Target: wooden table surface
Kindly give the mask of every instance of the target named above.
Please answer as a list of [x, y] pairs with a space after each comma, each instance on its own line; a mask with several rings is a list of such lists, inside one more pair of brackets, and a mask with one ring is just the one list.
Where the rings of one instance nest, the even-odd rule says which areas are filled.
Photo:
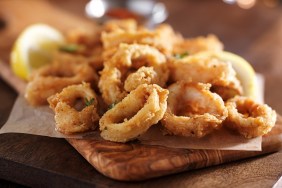
[[[111, 186], [122, 187], [230, 187], [271, 187], [282, 174], [282, 152], [203, 169], [140, 182], [129, 183], [112, 180], [102, 175], [98, 172], [63, 139], [59, 139], [37, 136], [18, 134], [2, 134], [0, 140], [0, 185], [15, 186], [12, 182], [29, 186], [58, 187], [66, 186], [75, 187], [107, 187]], [[262, 73], [265, 77], [265, 101], [282, 115], [282, 102], [281, 98], [282, 92], [282, 14], [282, 5], [270, 8], [261, 3], [248, 10], [242, 9], [235, 5], [228, 5], [219, 0], [188, 1], [182, 0], [173, 1], [163, 0], [167, 7], [170, 14], [167, 22], [186, 37], [192, 37], [214, 33], [223, 41], [226, 50], [237, 53], [249, 60], [257, 72]], [[70, 28], [79, 26], [92, 27], [92, 22], [84, 17], [83, 8], [87, 1], [58, 1], [53, 0], [47, 1], [38, 1], [0, 0], [0, 59], [8, 63], [9, 52], [14, 41], [19, 32], [27, 25], [37, 22], [48, 23], [64, 31]], [[0, 127], [4, 124], [7, 119], [13, 104], [17, 96], [16, 92], [0, 79]], [[64, 25], [60, 24], [63, 20]]]

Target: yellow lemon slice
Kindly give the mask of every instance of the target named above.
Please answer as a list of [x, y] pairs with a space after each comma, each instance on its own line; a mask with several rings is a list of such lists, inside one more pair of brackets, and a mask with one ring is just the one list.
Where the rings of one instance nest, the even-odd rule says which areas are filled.
[[235, 71], [237, 75], [237, 77], [240, 81], [243, 89], [243, 95], [251, 98], [255, 100], [256, 100], [258, 96], [257, 95], [258, 88], [255, 71], [252, 67], [246, 60], [239, 56], [230, 52], [222, 51], [217, 52], [205, 51], [206, 52], [201, 52], [197, 55], [213, 57], [226, 62], [230, 62]]
[[43, 24], [36, 24], [28, 27], [22, 32], [16, 41], [13, 47], [10, 58], [11, 64], [12, 69], [15, 74], [21, 78], [26, 80], [33, 69], [36, 69], [50, 62], [51, 62], [53, 54], [64, 42], [64, 38], [62, 34], [57, 30], [47, 25]]

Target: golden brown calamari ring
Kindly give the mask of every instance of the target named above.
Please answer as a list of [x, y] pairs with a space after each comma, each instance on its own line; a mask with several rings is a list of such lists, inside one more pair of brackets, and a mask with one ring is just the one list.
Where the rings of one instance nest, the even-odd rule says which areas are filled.
[[136, 20], [134, 19], [123, 19], [121, 20], [110, 20], [106, 22], [103, 26], [102, 30], [107, 33], [111, 32], [115, 32], [119, 30], [122, 31], [129, 32], [133, 32], [137, 30], [138, 29], [138, 25]]
[[228, 111], [228, 116], [224, 123], [228, 127], [237, 131], [242, 135], [247, 138], [251, 138], [264, 135], [271, 131], [275, 124], [276, 120], [276, 112], [269, 107], [268, 105], [264, 104], [259, 104], [251, 99], [242, 96], [238, 96], [231, 99], [226, 102], [226, 106]]
[[170, 134], [182, 136], [194, 136], [199, 138], [204, 136], [221, 127], [222, 122], [227, 116], [227, 110], [224, 105], [224, 103], [220, 96], [214, 93], [210, 92], [210, 84], [195, 83], [183, 82], [177, 82], [169, 87], [168, 107], [164, 117], [161, 122], [168, 132]]
[[188, 39], [179, 40], [174, 46], [173, 51], [174, 54], [181, 54], [186, 52], [190, 54], [190, 55], [193, 54], [204, 51], [222, 51], [223, 49], [223, 45], [215, 35], [211, 35], [211, 34], [206, 37], [199, 37]]
[[[98, 125], [97, 121], [99, 120], [99, 116], [97, 112], [97, 100], [96, 96], [94, 92], [90, 87], [90, 83], [81, 83], [83, 84], [69, 86], [63, 89], [62, 92], [56, 94], [48, 98], [48, 101], [55, 114], [56, 129], [60, 132], [66, 134], [70, 134], [88, 131], [89, 130], [94, 130]], [[79, 105], [82, 105], [79, 107], [75, 104], [80, 100], [81, 100]], [[75, 109], [77, 108], [81, 108], [83, 109]]]
[[140, 68], [135, 72], [130, 74], [129, 75], [126, 79], [124, 83], [124, 89], [127, 91], [131, 91], [135, 89], [140, 85], [145, 83], [147, 84], [154, 83], [158, 83], [158, 76], [156, 72], [154, 71], [153, 67], [144, 67], [144, 66]]
[[[168, 70], [165, 56], [156, 49], [147, 45], [142, 45], [134, 44], [130, 45], [126, 44], [121, 44], [118, 49], [118, 50], [114, 55], [109, 61], [105, 62], [105, 66], [101, 73], [99, 84], [99, 88], [106, 103], [110, 104], [118, 102], [125, 97], [128, 92], [136, 88], [138, 85], [134, 84], [129, 87], [127, 83], [126, 89], [124, 86], [124, 80], [126, 80], [129, 75], [133, 73], [141, 67], [153, 67], [153, 71], [157, 74], [153, 79], [143, 79], [138, 82], [140, 84], [145, 83], [150, 84], [157, 84], [163, 87], [168, 79], [169, 74]], [[138, 72], [141, 72], [146, 68], [144, 68]], [[153, 82], [148, 83], [148, 80]]]
[[85, 55], [86, 54], [76, 53], [71, 53], [59, 52], [54, 55], [54, 60], [60, 62], [65, 61], [65, 62], [84, 63], [88, 63], [95, 71], [99, 71], [102, 70], [103, 66], [103, 60], [101, 55], [102, 51], [102, 48], [97, 47], [97, 48], [90, 50], [89, 54]]
[[134, 139], [145, 132], [153, 125], [157, 123], [163, 116], [166, 110], [167, 106], [167, 102], [168, 90], [163, 89], [159, 86], [154, 84], [152, 85], [142, 84], [128, 94], [122, 101], [117, 104], [111, 109], [106, 112], [102, 117], [99, 122], [100, 125], [101, 135], [104, 139], [117, 142], [126, 142]]
[[66, 40], [68, 45], [69, 44], [77, 46], [78, 48], [73, 51], [67, 52], [63, 50], [61, 50], [57, 53], [55, 58], [60, 58], [59, 61], [61, 60], [81, 62], [88, 62], [94, 69], [95, 70], [101, 70], [103, 67], [103, 62], [102, 55], [103, 47], [101, 41], [101, 36], [102, 28], [98, 26], [94, 28], [88, 28], [87, 30], [82, 28], [78, 28], [70, 30], [66, 35]]
[[117, 30], [110, 32], [102, 32], [102, 34], [101, 38], [104, 48], [103, 56], [104, 60], [108, 60], [115, 52], [121, 43], [134, 44], [139, 44], [148, 45], [156, 48], [161, 52], [167, 55], [170, 55], [172, 51], [173, 47], [173, 46], [180, 38], [169, 25], [165, 24], [163, 24], [158, 26], [155, 30], [142, 29], [130, 30]]
[[31, 105], [42, 105], [47, 104], [47, 98], [52, 95], [56, 93], [61, 91], [64, 87], [75, 84], [79, 84], [84, 81], [87, 82], [97, 82], [98, 76], [94, 71], [87, 63], [83, 63], [79, 64], [72, 62], [55, 62], [45, 66], [39, 69], [34, 72], [30, 79], [31, 80], [28, 84], [25, 93], [25, 97]]
[[230, 62], [221, 61], [217, 57], [212, 55], [212, 53], [208, 56], [204, 56], [200, 53], [196, 53], [198, 54], [188, 56], [184, 58], [180, 59], [173, 59], [169, 65], [171, 77], [171, 80], [174, 82], [183, 80], [186, 81], [195, 82], [208, 83], [212, 84], [212, 90], [219, 94], [224, 100], [234, 97], [236, 95], [242, 94], [242, 87], [239, 81], [236, 76], [236, 73], [232, 66]]

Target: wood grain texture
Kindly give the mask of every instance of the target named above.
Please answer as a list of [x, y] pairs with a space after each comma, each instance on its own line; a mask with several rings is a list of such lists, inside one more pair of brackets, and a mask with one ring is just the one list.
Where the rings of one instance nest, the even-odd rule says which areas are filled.
[[263, 151], [238, 151], [200, 150], [178, 149], [159, 146], [154, 146], [144, 145], [137, 143], [130, 143], [124, 144], [95, 140], [89, 140], [67, 139], [72, 146], [91, 164], [100, 172], [106, 176], [114, 179], [126, 181], [133, 181], [149, 179], [150, 178], [163, 176], [189, 170], [197, 169], [220, 164], [228, 162], [251, 157], [279, 151], [281, 147], [281, 140], [277, 139], [264, 139], [263, 144]]

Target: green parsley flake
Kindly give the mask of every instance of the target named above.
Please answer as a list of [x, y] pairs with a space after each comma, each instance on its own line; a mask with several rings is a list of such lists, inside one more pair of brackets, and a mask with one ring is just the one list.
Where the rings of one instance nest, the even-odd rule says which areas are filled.
[[88, 106], [92, 105], [94, 101], [94, 98], [91, 98], [89, 101], [85, 96], [85, 105]]
[[175, 54], [174, 57], [178, 59], [181, 59], [189, 55], [189, 53], [187, 51], [181, 54]]
[[60, 51], [71, 53], [77, 52], [80, 48], [81, 50], [81, 46], [74, 44], [67, 44], [63, 46], [62, 46], [58, 49], [60, 49]]
[[116, 104], [117, 103], [112, 103], [108, 108], [109, 110], [113, 108]]

